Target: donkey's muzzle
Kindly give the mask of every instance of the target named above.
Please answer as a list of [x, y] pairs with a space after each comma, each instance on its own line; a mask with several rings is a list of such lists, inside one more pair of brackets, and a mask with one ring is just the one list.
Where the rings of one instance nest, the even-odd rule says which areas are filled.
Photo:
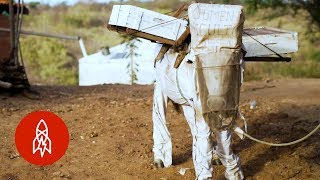
[[209, 95], [208, 98], [207, 102], [207, 106], [208, 106], [210, 110], [215, 111], [226, 110], [227, 108], [227, 103], [224, 97], [218, 96]]

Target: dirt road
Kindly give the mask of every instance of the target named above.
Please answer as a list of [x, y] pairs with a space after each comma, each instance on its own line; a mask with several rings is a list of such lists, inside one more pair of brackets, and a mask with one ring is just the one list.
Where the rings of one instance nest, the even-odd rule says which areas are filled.
[[[51, 87], [37, 86], [33, 88], [40, 93], [40, 99], [36, 100], [29, 99], [22, 95], [12, 95], [2, 92], [0, 94], [0, 179], [194, 179], [194, 172], [191, 155], [191, 138], [190, 131], [182, 115], [175, 112], [171, 105], [168, 115], [168, 125], [172, 134], [173, 144], [173, 166], [165, 169], [154, 169], [152, 165], [152, 122], [151, 118], [153, 86], [143, 86], [105, 85], [92, 87]], [[241, 109], [249, 124], [249, 134], [261, 139], [274, 142], [288, 142], [302, 137], [314, 128], [320, 121], [320, 79], [315, 79], [284, 80], [267, 82], [263, 81], [246, 83], [242, 88], [241, 101]], [[247, 139], [242, 141], [234, 136], [234, 150], [240, 155], [244, 172], [247, 179], [320, 179], [320, 131], [314, 136], [299, 144], [288, 147], [271, 147], [255, 143]], [[46, 110], [53, 111], [63, 119], [69, 128], [70, 136], [69, 148], [64, 157], [54, 164], [46, 167], [39, 167], [28, 163], [18, 154], [14, 144], [14, 135], [15, 129], [21, 119], [29, 113], [36, 110]], [[223, 174], [224, 169], [221, 165], [214, 169], [215, 176]], [[258, 103], [256, 109], [250, 110], [249, 103], [252, 99]], [[182, 168], [189, 168], [183, 177], [177, 172]]]

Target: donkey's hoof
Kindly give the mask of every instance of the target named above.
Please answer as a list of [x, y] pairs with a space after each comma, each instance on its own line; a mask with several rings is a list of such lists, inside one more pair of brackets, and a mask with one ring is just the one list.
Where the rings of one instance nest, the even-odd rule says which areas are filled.
[[154, 160], [154, 166], [157, 168], [164, 168], [164, 165], [162, 160], [161, 159], [158, 159]]

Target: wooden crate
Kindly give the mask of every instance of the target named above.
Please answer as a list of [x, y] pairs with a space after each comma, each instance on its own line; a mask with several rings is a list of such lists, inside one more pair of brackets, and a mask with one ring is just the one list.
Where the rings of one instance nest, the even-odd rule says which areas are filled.
[[[129, 5], [114, 5], [113, 7], [111, 16], [109, 20], [108, 29], [114, 31], [143, 38], [154, 41], [158, 41], [165, 44], [172, 45], [180, 45], [187, 36], [189, 32], [188, 21], [183, 19], [179, 19], [141, 8]], [[242, 39], [242, 41], [247, 52], [246, 57], [262, 57], [275, 55], [276, 53], [281, 54], [293, 53], [298, 51], [298, 33], [267, 27], [255, 27], [253, 28], [248, 28], [244, 29], [244, 33]], [[265, 57], [263, 61], [269, 61]]]
[[116, 31], [144, 38], [155, 41], [159, 41], [166, 44], [174, 45], [179, 38], [187, 29], [188, 21], [159, 13], [141, 8], [129, 5], [114, 5], [113, 7], [111, 16], [109, 20], [108, 27], [109, 30]]
[[[244, 32], [242, 40], [247, 52], [246, 57], [253, 57], [266, 56], [275, 55], [274, 51], [279, 54], [284, 54], [296, 52], [298, 51], [298, 33], [267, 27], [257, 27], [255, 28], [250, 28], [244, 29]], [[270, 48], [271, 50], [267, 49]], [[273, 50], [274, 52], [270, 51]]]

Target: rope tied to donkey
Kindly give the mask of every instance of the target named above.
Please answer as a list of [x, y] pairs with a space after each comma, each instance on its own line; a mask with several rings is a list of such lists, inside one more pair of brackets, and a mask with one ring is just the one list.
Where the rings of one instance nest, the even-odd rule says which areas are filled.
[[260, 140], [251, 136], [242, 130], [243, 129], [238, 128], [234, 129], [235, 132], [241, 134], [250, 139], [256, 142], [267, 145], [271, 146], [275, 146], [280, 147], [293, 145], [301, 142], [305, 140], [311, 136], [312, 135], [316, 133], [320, 128], [320, 124], [309, 133], [305, 136], [297, 140], [291, 142], [285, 143], [272, 143]]
[[[239, 115], [242, 120], [244, 120], [245, 126], [245, 131], [239, 128], [235, 128], [234, 130], [236, 134], [245, 136], [246, 137], [255, 142], [271, 146], [282, 147], [286, 146], [290, 146], [301, 142], [305, 140], [317, 132], [320, 128], [320, 124], [317, 126], [309, 133], [303, 137], [294, 141], [285, 143], [274, 143], [268, 142], [255, 138], [248, 134], [247, 133], [247, 124], [244, 117], [243, 117], [241, 113]], [[176, 81], [178, 90], [183, 99], [187, 102], [188, 102], [188, 100], [184, 95], [181, 89], [179, 80], [178, 75], [179, 77], [178, 70], [180, 68], [177, 68], [176, 71]], [[238, 114], [240, 112], [239, 108], [238, 110]]]
[[[251, 136], [252, 135], [247, 134], [247, 123], [245, 122], [245, 127], [245, 131], [239, 128], [234, 129], [234, 131], [238, 134], [240, 134], [250, 139], [251, 140], [256, 142], [259, 143], [271, 146], [281, 147], [293, 145], [301, 142], [305, 140], [317, 132], [320, 128], [320, 124], [309, 133], [305, 136], [297, 140], [291, 142], [283, 143], [274, 143], [268, 142], [261, 140], [258, 139]], [[187, 102], [188, 102], [188, 100], [184, 95], [181, 89], [178, 76], [178, 69], [180, 68], [177, 68], [176, 71], [176, 79], [177, 85], [179, 92], [184, 100]], [[242, 119], [245, 121], [243, 115], [240, 115], [241, 119]]]

